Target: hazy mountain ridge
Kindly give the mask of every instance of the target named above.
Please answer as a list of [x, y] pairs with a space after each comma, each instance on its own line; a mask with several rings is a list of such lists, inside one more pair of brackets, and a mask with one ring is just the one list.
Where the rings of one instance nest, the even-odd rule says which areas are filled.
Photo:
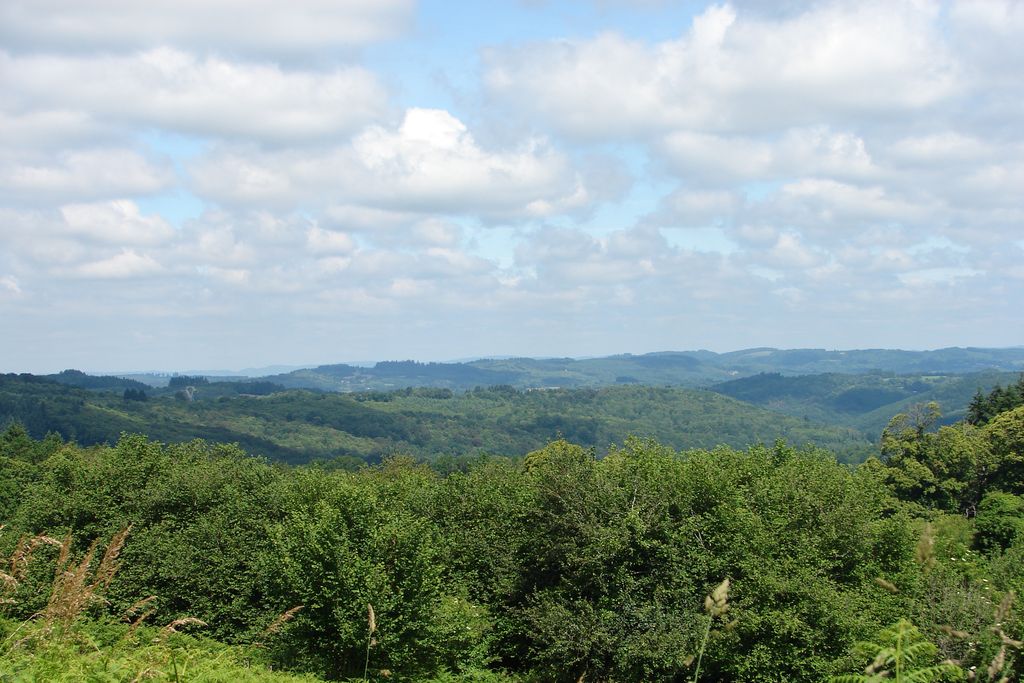
[[659, 352], [639, 355], [623, 354], [597, 358], [491, 358], [459, 363], [421, 363], [413, 361], [385, 361], [368, 368], [344, 364], [326, 365], [265, 377], [270, 381], [292, 388], [309, 388], [333, 391], [386, 390], [411, 386], [425, 386], [462, 390], [505, 383], [518, 388], [559, 387], [563, 388], [608, 386], [619, 384], [668, 385], [699, 387], [760, 373], [799, 375], [827, 373], [860, 374], [869, 372], [962, 374], [991, 371], [1018, 372], [1024, 370], [1024, 348], [987, 349], [954, 347], [928, 351], [913, 351], [878, 349], [835, 351], [820, 349], [790, 349], [756, 348], [724, 353], [708, 351]]
[[[157, 388], [166, 387], [171, 378], [179, 374], [205, 376], [212, 381], [239, 382], [264, 379], [285, 387], [336, 391], [388, 390], [410, 386], [424, 386], [462, 390], [504, 384], [519, 388], [594, 387], [624, 384], [671, 385], [701, 387], [762, 373], [777, 373], [787, 376], [830, 373], [851, 374], [882, 372], [901, 374], [962, 374], [993, 371], [1024, 372], [1024, 347], [999, 348], [955, 347], [924, 351], [889, 349], [833, 350], [757, 347], [722, 353], [706, 350], [672, 351], [579, 358], [497, 356], [448, 362], [424, 362], [408, 360], [333, 363], [316, 366], [268, 366], [262, 375], [257, 370], [87, 374], [91, 377], [107, 376], [132, 380]], [[68, 372], [84, 375], [75, 370], [46, 376], [81, 387], [82, 383], [60, 377]]]

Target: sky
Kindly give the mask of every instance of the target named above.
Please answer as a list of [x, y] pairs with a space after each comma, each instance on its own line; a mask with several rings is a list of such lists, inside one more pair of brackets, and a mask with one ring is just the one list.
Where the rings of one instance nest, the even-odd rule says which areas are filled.
[[492, 0], [488, 2], [419, 0], [0, 0], [0, 372], [222, 369], [394, 359], [439, 360], [486, 356], [586, 356], [685, 349], [1014, 347], [1024, 341], [1024, 3], [1013, 0], [888, 0], [681, 2], [650, 0]]

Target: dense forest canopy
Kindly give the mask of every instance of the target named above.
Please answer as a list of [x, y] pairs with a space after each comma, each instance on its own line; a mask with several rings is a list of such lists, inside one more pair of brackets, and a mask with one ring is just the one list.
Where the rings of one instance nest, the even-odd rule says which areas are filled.
[[864, 458], [871, 448], [871, 439], [853, 428], [785, 416], [711, 392], [675, 387], [620, 386], [597, 389], [521, 391], [504, 385], [456, 393], [448, 389], [410, 388], [388, 392], [328, 393], [301, 390], [283, 391], [267, 382], [215, 382], [148, 390], [143, 398], [134, 388], [117, 393], [90, 392], [32, 378], [0, 375], [0, 420], [18, 420], [37, 438], [51, 431], [85, 445], [115, 442], [122, 432], [140, 432], [164, 442], [182, 442], [197, 438], [238, 443], [252, 453], [294, 463], [320, 459], [378, 462], [389, 453], [403, 453], [430, 459], [441, 457], [465, 458], [485, 453], [520, 456], [561, 436], [604, 453], [610, 445], [632, 435], [653, 437], [676, 448], [711, 447], [722, 444], [740, 447], [781, 437], [798, 444], [813, 442], [833, 449], [852, 461]]
[[988, 422], [996, 416], [1024, 404], [1024, 374], [1022, 374], [1016, 383], [1004, 387], [997, 384], [987, 395], [979, 389], [972, 399], [968, 408], [966, 420], [972, 424], [982, 425]]
[[39, 439], [50, 431], [84, 445], [114, 443], [122, 432], [141, 432], [163, 442], [180, 442], [198, 438], [239, 444], [251, 453], [293, 463], [327, 459], [348, 466], [399, 452], [425, 458], [464, 458], [486, 453], [520, 456], [560, 436], [603, 453], [611, 443], [622, 443], [628, 436], [650, 437], [677, 449], [723, 445], [739, 447], [782, 439], [797, 445], [812, 443], [832, 451], [843, 461], [860, 462], [871, 453], [890, 417], [919, 402], [940, 402], [946, 424], [964, 418], [978, 393], [1006, 385], [1010, 397], [1018, 374], [993, 372], [960, 375], [831, 374], [800, 376], [761, 374], [714, 385], [707, 390], [626, 383], [596, 388], [522, 390], [506, 384], [460, 391], [437, 387], [409, 387], [393, 390], [343, 393], [288, 389], [269, 380], [219, 381], [200, 376], [177, 376], [165, 387], [147, 387], [129, 379], [102, 378], [86, 381], [72, 370], [54, 376], [0, 375], [0, 425], [17, 420]]
[[303, 369], [265, 378], [286, 387], [340, 391], [387, 390], [412, 386], [430, 386], [460, 390], [504, 383], [519, 388], [557, 387], [562, 388], [598, 387], [619, 384], [671, 385], [698, 387], [762, 373], [779, 373], [788, 376], [834, 373], [860, 375], [868, 373], [891, 373], [904, 375], [963, 374], [991, 372], [1020, 372], [1024, 367], [1024, 349], [947, 348], [930, 351], [912, 351], [877, 349], [841, 351], [821, 349], [790, 349], [757, 348], [725, 353], [701, 351], [651, 353], [640, 355], [626, 354], [597, 358], [502, 358], [446, 363], [418, 363], [413, 361], [381, 362], [369, 367], [338, 364]]

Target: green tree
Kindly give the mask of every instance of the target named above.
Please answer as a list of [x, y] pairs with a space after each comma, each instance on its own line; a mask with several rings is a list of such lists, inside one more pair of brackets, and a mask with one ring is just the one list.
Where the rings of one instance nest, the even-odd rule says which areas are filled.
[[991, 486], [1009, 492], [1024, 494], [1024, 405], [999, 414], [984, 427], [984, 434], [988, 441], [992, 456], [990, 479]]
[[279, 609], [304, 606], [281, 635], [276, 650], [284, 663], [334, 677], [363, 675], [367, 643], [367, 604], [373, 604], [377, 628], [370, 658], [371, 666], [410, 676], [434, 671], [439, 662], [434, 646], [444, 595], [441, 583], [441, 558], [436, 529], [430, 520], [410, 510], [408, 478], [422, 480], [420, 470], [406, 471], [392, 466], [386, 478], [314, 471], [300, 473], [294, 480], [293, 500], [285, 518], [270, 530], [275, 549], [264, 567], [272, 597]]
[[1024, 499], [1016, 495], [996, 491], [992, 491], [985, 495], [980, 504], [975, 522], [976, 530], [976, 543], [982, 550], [1007, 549], [1018, 536], [1024, 538]]

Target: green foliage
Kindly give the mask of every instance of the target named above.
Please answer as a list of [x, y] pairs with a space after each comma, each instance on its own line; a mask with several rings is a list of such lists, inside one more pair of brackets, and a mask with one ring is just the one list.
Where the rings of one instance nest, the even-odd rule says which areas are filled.
[[265, 608], [253, 609], [265, 600], [252, 559], [270, 547], [265, 527], [281, 514], [280, 472], [228, 446], [214, 446], [199, 442], [165, 447], [136, 436], [125, 436], [115, 448], [84, 450], [64, 447], [40, 465], [38, 478], [22, 491], [17, 511], [9, 518], [11, 529], [26, 534], [74, 532], [73, 542], [78, 549], [131, 524], [134, 528], [122, 553], [126, 565], [107, 595], [113, 607], [123, 609], [137, 600], [156, 594], [157, 618], [197, 617], [211, 624], [212, 635], [242, 637], [270, 618]]
[[[983, 427], [963, 423], [929, 433], [926, 420], [916, 420], [904, 415], [895, 417], [883, 439], [888, 468], [872, 462], [863, 468], [867, 474], [886, 482], [907, 510], [927, 520], [917, 554], [922, 571], [916, 584], [908, 587], [920, 607], [917, 612], [945, 657], [977, 672], [986, 671], [987, 681], [1014, 680], [1021, 666], [1016, 654], [1023, 645], [1006, 633], [1020, 633], [1020, 617], [1010, 618], [1013, 595], [1024, 585], [1018, 566], [1024, 527], [1024, 505], [1017, 493], [1024, 489], [1024, 470], [1020, 467], [1024, 430], [1024, 408], [1015, 408], [991, 417]], [[937, 514], [940, 510], [963, 515]]]
[[886, 473], [888, 483], [900, 498], [948, 510], [956, 510], [977, 504], [976, 493], [968, 484], [977, 467], [979, 445], [969, 442], [969, 438], [962, 429], [944, 428], [937, 434], [930, 431], [941, 415], [936, 403], [930, 403], [893, 417], [881, 435], [881, 454], [889, 468]]
[[439, 484], [430, 514], [438, 525], [446, 559], [444, 581], [449, 585], [465, 586], [469, 599], [484, 604], [503, 605], [519, 584], [523, 555], [533, 537], [527, 519], [533, 507], [535, 493], [518, 464], [502, 457], [477, 461], [467, 471], [452, 474]]
[[[91, 600], [68, 630], [89, 634], [105, 621], [121, 622], [132, 605], [144, 599], [143, 624], [166, 624], [188, 618], [206, 621], [201, 633], [232, 645], [145, 640], [93, 640], [110, 663], [138, 657], [160, 672], [170, 650], [196, 672], [203, 656], [229, 668], [250, 655], [279, 667], [339, 678], [372, 680], [523, 681], [726, 681], [814, 683], [853, 670], [889, 649], [866, 680], [900, 665], [901, 680], [920, 680], [945, 657], [984, 669], [1003, 652], [999, 671], [1018, 676], [1017, 643], [1022, 624], [1003, 598], [1024, 587], [1023, 535], [1003, 533], [1017, 516], [1019, 497], [992, 489], [992, 482], [1013, 483], [1014, 413], [985, 425], [929, 428], [932, 409], [895, 420], [885, 439], [886, 460], [848, 469], [822, 450], [785, 445], [679, 451], [650, 439], [630, 438], [607, 453], [560, 438], [518, 459], [485, 457], [453, 461], [445, 476], [409, 457], [391, 456], [372, 468], [285, 467], [250, 457], [239, 448], [197, 441], [168, 445], [126, 434], [114, 446], [78, 447], [53, 438], [37, 443], [17, 424], [0, 434], [1, 560], [41, 537], [25, 570], [13, 575], [3, 610], [27, 634], [51, 603], [55, 561], [74, 568], [93, 550], [94, 566], [113, 533], [131, 525], [103, 601]], [[395, 392], [387, 402], [298, 393], [306, 409], [334, 421], [374, 413], [402, 420], [419, 411], [449, 416], [474, 405], [482, 416], [520, 406], [574, 405], [582, 417], [613, 397], [629, 419], [663, 391], [629, 386], [612, 391], [523, 393], [507, 388], [443, 397], [427, 392]], [[35, 659], [91, 673], [96, 661], [76, 635], [51, 650], [41, 640]], [[294, 408], [287, 394], [238, 401]], [[907, 626], [872, 637], [902, 618], [913, 618], [926, 633], [920, 637]], [[200, 416], [215, 403], [201, 400], [184, 409]], [[978, 517], [961, 514], [973, 496]], [[869, 653], [854, 644], [870, 639], [877, 647]], [[32, 671], [26, 654], [16, 671]]]
[[[373, 665], [404, 673], [428, 671], [438, 665], [426, 643], [442, 607], [438, 546], [430, 522], [405, 508], [405, 501], [363, 481], [328, 480], [326, 474], [309, 472], [297, 480], [297, 499], [289, 515], [270, 531], [275, 545], [268, 570], [273, 591], [285, 605], [305, 605], [280, 640], [279, 651], [285, 662], [334, 676], [362, 673], [367, 634], [366, 621], [367, 604], [374, 605], [377, 626]], [[410, 473], [392, 471], [393, 476], [401, 478]]]
[[77, 370], [69, 369], [56, 374], [44, 376], [48, 379], [62, 384], [97, 391], [118, 391], [122, 389], [140, 392], [145, 392], [148, 386], [138, 381], [121, 377], [90, 375]]
[[22, 681], [127, 683], [140, 680], [187, 681], [198, 683], [313, 683], [319, 679], [309, 675], [283, 673], [267, 669], [263, 654], [254, 649], [227, 646], [214, 641], [148, 627], [133, 630], [126, 625], [83, 624], [56, 635], [38, 623], [23, 624], [0, 618], [0, 681]]
[[986, 550], [1008, 548], [1017, 537], [1024, 537], [1024, 499], [1016, 495], [994, 491], [986, 494], [979, 506], [976, 521], [976, 542], [979, 547]]
[[891, 680], [895, 683], [930, 683], [941, 681], [963, 680], [963, 671], [950, 662], [936, 663], [937, 647], [924, 639], [917, 628], [907, 620], [901, 620], [879, 633], [875, 640], [857, 643], [857, 651], [870, 660], [864, 675], [843, 675], [830, 678], [833, 683], [881, 683]]
[[940, 428], [937, 432], [928, 431], [938, 415], [932, 406], [924, 406], [913, 415], [901, 414], [894, 417], [882, 435], [882, 454], [887, 466], [883, 471], [883, 477], [895, 494], [907, 502], [929, 508], [973, 515], [986, 494], [994, 490], [1024, 494], [1024, 406], [998, 415], [981, 429], [965, 423]]
[[8, 520], [17, 508], [20, 496], [25, 489], [40, 476], [39, 464], [64, 445], [59, 436], [52, 434], [38, 442], [32, 439], [22, 424], [13, 422], [0, 435], [0, 520]]
[[170, 378], [167, 387], [172, 390], [185, 388], [190, 386], [195, 387], [209, 384], [208, 378], [201, 376], [175, 375]]
[[983, 425], [999, 414], [1024, 405], [1024, 374], [1021, 374], [1016, 383], [1004, 387], [998, 384], [986, 395], [979, 388], [969, 405], [966, 421], [972, 424]]
[[843, 473], [820, 454], [795, 452], [780, 446], [761, 452], [760, 469], [742, 490], [754, 515], [749, 525], [730, 540], [740, 568], [727, 571], [734, 579], [734, 613], [737, 623], [725, 642], [712, 649], [712, 665], [720, 668], [718, 679], [761, 680], [821, 680], [836, 671], [836, 665], [854, 640], [907, 607], [906, 602], [878, 588], [873, 579], [884, 575], [901, 584], [912, 580], [914, 538], [907, 519], [882, 517], [886, 496], [870, 478]]
[[196, 386], [187, 397], [184, 389], [152, 392], [148, 401], [125, 401], [122, 395], [89, 392], [48, 382], [0, 377], [0, 420], [7, 416], [21, 421], [38, 438], [51, 430], [85, 445], [115, 443], [122, 432], [141, 432], [163, 442], [186, 442], [196, 438], [237, 444], [248, 452], [291, 463], [354, 457], [372, 464], [397, 452], [430, 459], [448, 456], [462, 458], [491, 453], [521, 456], [561, 437], [603, 451], [632, 434], [654, 438], [675, 448], [712, 447], [723, 444], [736, 447], [783, 438], [799, 444], [813, 442], [853, 457], [871, 447], [867, 438], [851, 429], [811, 423], [750, 406], [713, 393], [684, 389], [626, 386], [603, 389], [519, 391], [505, 385], [456, 395], [442, 389], [410, 389], [372, 395], [347, 395], [292, 391], [259, 396], [242, 393], [245, 383], [222, 383]]
[[1024, 405], [1000, 414], [995, 417], [984, 427], [983, 432], [988, 442], [992, 457], [985, 473], [988, 482], [991, 486], [1013, 493], [1024, 494]]
[[[526, 457], [522, 470], [489, 462], [446, 481], [442, 509], [453, 513], [443, 535], [454, 533], [453, 564], [471, 591], [506, 616], [496, 624], [495, 651], [504, 664], [528, 661], [544, 680], [608, 679], [613, 680], [679, 680], [698, 653], [708, 623], [702, 609], [704, 597], [723, 575], [735, 577], [735, 624], [711, 632], [701, 680], [820, 680], [820, 673], [836, 672], [833, 663], [857, 637], [897, 611], [896, 601], [879, 595], [872, 580], [881, 570], [893, 573], [912, 563], [913, 539], [891, 547], [880, 564], [874, 558], [893, 522], [876, 522], [886, 496], [874, 480], [845, 471], [823, 454], [778, 447], [739, 452], [726, 449], [678, 454], [651, 441], [632, 440], [599, 462], [588, 450], [561, 440]], [[859, 604], [860, 610], [846, 615], [850, 604]]]
[[899, 375], [878, 372], [854, 374], [834, 372], [826, 374], [783, 375], [778, 373], [760, 374], [712, 385], [711, 390], [792, 416], [803, 417], [819, 422], [853, 427], [873, 437], [879, 434], [895, 414], [909, 412], [914, 406], [935, 402], [942, 405], [946, 414], [944, 422], [951, 423], [965, 416], [972, 396], [981, 387], [994, 387], [1015, 377], [1014, 373], [989, 371], [964, 375], [945, 373], [907, 374]]
[[[721, 354], [706, 351], [653, 353], [642, 355], [625, 354], [601, 358], [583, 359], [561, 358], [540, 359], [522, 358], [484, 359], [463, 363], [417, 363], [412, 361], [382, 362], [372, 367], [329, 365], [273, 376], [271, 380], [289, 387], [336, 391], [382, 390], [397, 386], [426, 386], [463, 390], [502, 384], [517, 388], [592, 388], [623, 383], [635, 383], [662, 386], [699, 386], [758, 373], [781, 373], [787, 375], [806, 375], [824, 373], [873, 374], [884, 378], [887, 374], [876, 369], [884, 367], [889, 373], [931, 375], [977, 373], [999, 369], [1009, 371], [1019, 367], [1024, 355], [1019, 349], [997, 349], [955, 348], [924, 352], [885, 350], [830, 351], [822, 349], [785, 350], [756, 348]], [[870, 395], [847, 397], [849, 403], [870, 403], [874, 398]], [[976, 385], [969, 387], [965, 405]]]

